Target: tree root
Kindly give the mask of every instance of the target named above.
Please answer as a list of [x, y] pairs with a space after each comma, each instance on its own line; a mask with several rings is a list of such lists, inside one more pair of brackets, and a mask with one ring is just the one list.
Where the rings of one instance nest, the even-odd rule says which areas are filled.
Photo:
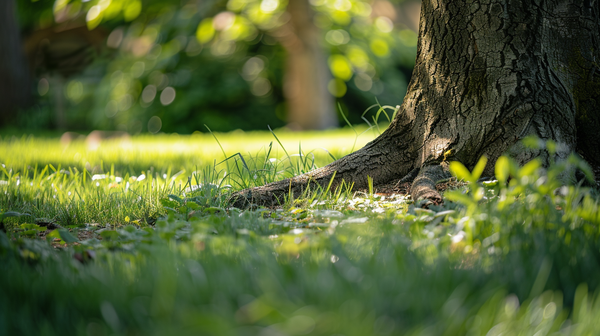
[[319, 174], [319, 169], [302, 175], [274, 182], [261, 186], [243, 190], [232, 195], [229, 202], [233, 207], [240, 208], [246, 208], [253, 204], [270, 207], [279, 205], [283, 203], [286, 196], [291, 195], [291, 197], [299, 197], [307, 188], [316, 189], [323, 186], [324, 182], [329, 182], [322, 178], [317, 180], [314, 176]]
[[435, 205], [443, 204], [443, 199], [436, 188], [436, 182], [451, 177], [446, 163], [439, 164], [422, 167], [413, 182], [410, 191], [411, 196], [415, 202], [421, 200], [426, 199], [430, 201]]
[[[232, 195], [229, 201], [232, 207], [241, 208], [247, 208], [252, 205], [266, 206], [271, 207], [281, 205], [286, 197], [290, 197], [294, 198], [299, 197], [309, 188], [313, 190], [322, 189], [326, 189], [333, 175], [329, 175], [329, 179], [322, 177], [318, 179], [314, 176], [321, 176], [323, 172], [323, 167], [320, 170], [257, 187], [240, 191]], [[447, 163], [435, 164], [413, 169], [395, 184], [396, 186], [402, 183], [411, 183], [410, 193], [414, 201], [429, 200], [428, 204], [438, 205], [443, 203], [443, 199], [436, 187], [436, 183], [451, 176], [449, 172]], [[333, 181], [331, 188], [335, 188], [341, 184], [341, 180], [337, 179]], [[365, 185], [361, 185], [354, 190], [361, 190], [365, 189]]]

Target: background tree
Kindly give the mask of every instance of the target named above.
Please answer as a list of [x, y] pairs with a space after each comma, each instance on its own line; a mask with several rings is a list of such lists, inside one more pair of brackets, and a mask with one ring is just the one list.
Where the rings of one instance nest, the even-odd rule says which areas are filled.
[[[359, 188], [366, 188], [368, 175], [376, 185], [399, 181], [413, 181], [411, 195], [415, 198], [428, 198], [438, 202], [442, 199], [435, 189], [435, 182], [445, 175], [446, 160], [458, 160], [471, 169], [482, 155], [490, 159], [484, 173], [491, 177], [493, 164], [500, 155], [507, 152], [521, 164], [540, 156], [546, 163], [552, 159], [565, 159], [569, 153], [578, 152], [595, 168], [600, 167], [600, 137], [597, 132], [600, 122], [600, 3], [575, 0], [548, 0], [539, 3], [523, 0], [462, 1], [424, 0], [422, 6], [417, 59], [407, 95], [393, 122], [383, 134], [360, 150], [322, 168], [307, 174], [240, 193], [236, 204], [243, 205], [249, 197], [253, 202], [270, 203], [292, 190], [298, 193], [312, 183], [327, 184], [335, 173], [335, 181], [351, 181]], [[529, 134], [558, 144], [551, 152], [526, 149], [518, 142]]]
[[[108, 50], [79, 75], [67, 78], [63, 94], [67, 97], [67, 120], [72, 124], [104, 129], [116, 128], [134, 133], [144, 130], [156, 131], [160, 129], [185, 133], [204, 128], [204, 123], [217, 130], [265, 128], [266, 124], [276, 127], [283, 126], [287, 122], [299, 128], [324, 128], [337, 124], [334, 99], [346, 106], [351, 122], [361, 122], [360, 116], [366, 107], [374, 103], [374, 95], [383, 103], [393, 103], [403, 96], [414, 58], [416, 35], [405, 26], [391, 21], [400, 17], [398, 10], [387, 1], [346, 0], [340, 1], [296, 1], [289, 7], [286, 1], [254, 0], [207, 1], [183, 1], [177, 4], [162, 0], [130, 1], [80, 1], [49, 0], [32, 3], [28, 0], [21, 0], [25, 9], [40, 8], [38, 12], [31, 10], [21, 17], [27, 27], [49, 28], [48, 20], [86, 24], [93, 32], [101, 26], [110, 32], [107, 42]], [[56, 96], [52, 83], [39, 104], [50, 111]], [[162, 128], [153, 127], [158, 120]]]
[[338, 126], [333, 97], [328, 91], [327, 85], [331, 80], [331, 75], [327, 67], [326, 56], [320, 42], [320, 32], [313, 22], [314, 13], [307, 0], [299, 0], [288, 3], [286, 11], [289, 15], [288, 23], [279, 28], [278, 37], [286, 52], [286, 61], [283, 87], [288, 109], [288, 120], [293, 127], [301, 129], [324, 129]]
[[16, 18], [16, 10], [14, 0], [5, 0], [0, 3], [0, 101], [2, 105], [0, 108], [0, 125], [3, 125], [15, 117], [14, 116], [19, 109], [26, 108], [30, 102], [31, 91], [30, 82], [30, 76], [23, 56], [22, 51], [19, 27]]

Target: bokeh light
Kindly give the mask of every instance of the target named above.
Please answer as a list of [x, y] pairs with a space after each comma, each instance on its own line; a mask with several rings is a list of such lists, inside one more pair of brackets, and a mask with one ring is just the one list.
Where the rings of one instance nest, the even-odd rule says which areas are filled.
[[149, 120], [147, 126], [149, 132], [155, 134], [159, 132], [162, 126], [162, 120], [157, 116], [152, 116]]
[[38, 87], [37, 87], [39, 96], [43, 96], [46, 95], [48, 92], [50, 87], [49, 84], [48, 80], [45, 78], [41, 78], [38, 82]]
[[174, 88], [172, 87], [166, 87], [162, 92], [160, 96], [160, 100], [161, 104], [165, 106], [169, 105], [175, 100], [176, 92]]

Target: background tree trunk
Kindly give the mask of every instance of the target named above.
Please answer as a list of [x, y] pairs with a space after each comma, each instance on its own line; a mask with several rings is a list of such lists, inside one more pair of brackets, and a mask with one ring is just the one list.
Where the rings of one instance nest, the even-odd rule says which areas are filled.
[[417, 59], [407, 94], [395, 120], [382, 135], [358, 151], [314, 172], [252, 190], [242, 196], [252, 196], [251, 202], [268, 204], [291, 188], [298, 193], [311, 183], [327, 184], [335, 171], [335, 181], [353, 181], [358, 189], [367, 187], [367, 176], [372, 177], [375, 185], [387, 183], [405, 177], [415, 181], [411, 193], [414, 199], [424, 197], [441, 200], [435, 189], [435, 180], [445, 174], [442, 162], [448, 159], [458, 160], [471, 169], [483, 154], [490, 160], [484, 174], [493, 175], [494, 162], [501, 154], [510, 153], [521, 165], [536, 156], [548, 160], [548, 153], [524, 148], [518, 141], [528, 135], [536, 135], [542, 139], [551, 139], [560, 144], [556, 159], [564, 158], [575, 150], [597, 168], [600, 163], [600, 3], [595, 1], [567, 0], [494, 0], [486, 1], [424, 0], [422, 6]]
[[23, 56], [19, 28], [16, 19], [16, 9], [14, 0], [2, 0], [0, 3], [0, 126], [5, 124], [14, 117], [18, 109], [26, 107], [30, 101], [31, 88], [30, 83], [30, 75], [27, 69], [25, 60]]
[[24, 50], [29, 62], [29, 68], [37, 74], [42, 74], [49, 80], [50, 88], [54, 96], [55, 129], [66, 130], [68, 126], [66, 112], [65, 85], [68, 79], [82, 72], [100, 53], [108, 35], [107, 31], [99, 27], [89, 30], [86, 26], [76, 22], [62, 24], [34, 31], [24, 39]]
[[298, 129], [325, 129], [339, 126], [335, 110], [335, 103], [333, 97], [328, 93], [327, 86], [331, 77], [326, 61], [326, 57], [320, 44], [320, 33], [312, 20], [313, 13], [307, 0], [295, 0], [288, 3], [287, 8], [290, 18], [288, 24], [283, 26], [278, 37], [287, 52], [284, 79], [284, 94], [287, 100], [288, 120], [290, 127]]

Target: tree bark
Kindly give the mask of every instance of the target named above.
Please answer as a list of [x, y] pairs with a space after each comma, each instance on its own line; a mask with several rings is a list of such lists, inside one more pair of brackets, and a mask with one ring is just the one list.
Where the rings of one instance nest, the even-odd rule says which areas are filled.
[[458, 160], [471, 169], [483, 154], [489, 158], [484, 174], [492, 177], [495, 160], [502, 154], [509, 154], [522, 164], [537, 156], [549, 163], [548, 152], [523, 148], [519, 141], [527, 135], [535, 135], [542, 139], [551, 139], [560, 144], [555, 159], [562, 159], [575, 150], [596, 168], [600, 165], [600, 3], [596, 1], [568, 0], [423, 0], [416, 65], [402, 106], [389, 128], [379, 137], [358, 151], [313, 172], [236, 194], [234, 205], [243, 206], [248, 203], [270, 204], [290, 191], [299, 193], [312, 183], [327, 184], [336, 171], [334, 183], [351, 180], [357, 188], [366, 188], [368, 176], [372, 177], [375, 185], [388, 183], [406, 176], [416, 176], [411, 192], [414, 199], [425, 197], [439, 201], [440, 197], [431, 185], [432, 176], [441, 177], [448, 173], [441, 163], [447, 160]]
[[5, 124], [14, 117], [18, 110], [25, 107], [29, 104], [31, 91], [30, 82], [30, 76], [23, 56], [19, 28], [16, 19], [16, 9], [14, 0], [2, 0], [0, 3], [0, 126]]
[[321, 130], [338, 126], [334, 100], [327, 90], [328, 82], [331, 78], [326, 61], [326, 57], [320, 44], [320, 32], [313, 22], [313, 12], [307, 0], [295, 0], [289, 2], [287, 6], [290, 21], [277, 32], [277, 37], [287, 51], [284, 78], [284, 94], [287, 102], [288, 120], [290, 128], [301, 130], [314, 129]]

